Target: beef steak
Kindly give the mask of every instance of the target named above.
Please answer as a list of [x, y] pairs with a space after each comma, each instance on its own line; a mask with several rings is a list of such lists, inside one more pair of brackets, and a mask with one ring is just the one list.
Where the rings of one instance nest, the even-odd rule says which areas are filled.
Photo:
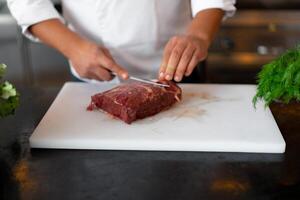
[[172, 106], [176, 102], [181, 100], [181, 90], [175, 83], [168, 81], [164, 81], [160, 83], [162, 83], [170, 85], [170, 87], [165, 87], [157, 86], [145, 83], [137, 82], [126, 83], [104, 92], [96, 94], [91, 97], [91, 102], [87, 109], [91, 111], [98, 108], [120, 119], [129, 124], [135, 120], [144, 118], [158, 113]]

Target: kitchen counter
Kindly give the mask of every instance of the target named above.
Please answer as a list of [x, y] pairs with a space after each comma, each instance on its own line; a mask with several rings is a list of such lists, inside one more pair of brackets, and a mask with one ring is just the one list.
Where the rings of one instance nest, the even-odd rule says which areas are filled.
[[28, 141], [29, 137], [49, 107], [60, 88], [28, 88], [24, 87], [19, 89], [21, 93], [21, 104], [15, 115], [4, 119], [0, 119], [0, 199], [50, 200], [57, 199], [99, 199], [146, 200], [161, 199], [165, 200], [202, 199], [300, 199], [300, 161], [299, 157], [300, 147], [300, 104], [294, 103], [287, 105], [276, 103], [270, 107], [286, 142], [286, 153], [282, 154], [217, 153], [191, 152], [153, 152], [131, 151], [51, 150], [30, 149]]

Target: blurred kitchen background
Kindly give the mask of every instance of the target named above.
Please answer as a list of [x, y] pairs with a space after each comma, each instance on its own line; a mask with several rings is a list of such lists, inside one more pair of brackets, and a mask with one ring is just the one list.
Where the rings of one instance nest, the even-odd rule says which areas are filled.
[[[210, 53], [206, 63], [207, 82], [220, 83], [255, 83], [255, 78], [262, 65], [270, 61], [288, 48], [294, 47], [300, 40], [300, 0], [237, 0], [237, 5], [238, 11], [234, 17], [229, 19], [223, 23], [221, 30], [210, 50]], [[60, 85], [64, 82], [71, 79], [68, 64], [65, 58], [56, 51], [42, 44], [30, 42], [21, 35], [16, 23], [9, 13], [5, 0], [0, 0], [0, 62], [5, 63], [9, 66], [8, 72], [5, 78], [16, 84], [32, 84], [42, 86], [55, 86]], [[59, 0], [53, 0], [57, 9], [61, 11]]]

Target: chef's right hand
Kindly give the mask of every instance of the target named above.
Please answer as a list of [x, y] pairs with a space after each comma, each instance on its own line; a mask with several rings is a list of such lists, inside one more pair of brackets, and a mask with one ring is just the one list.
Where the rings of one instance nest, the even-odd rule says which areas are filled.
[[105, 47], [97, 45], [91, 42], [85, 40], [80, 42], [77, 46], [77, 48], [73, 48], [72, 53], [69, 57], [70, 60], [77, 73], [82, 77], [92, 79], [108, 81], [112, 79], [111, 72], [115, 72], [118, 76], [124, 79], [128, 79], [128, 72], [123, 68], [115, 62], [109, 51]]

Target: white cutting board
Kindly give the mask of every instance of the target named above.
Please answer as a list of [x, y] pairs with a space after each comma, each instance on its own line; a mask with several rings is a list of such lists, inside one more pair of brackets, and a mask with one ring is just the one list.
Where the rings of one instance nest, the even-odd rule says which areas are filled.
[[254, 110], [251, 100], [255, 93], [255, 85], [229, 85], [207, 84], [181, 84], [183, 95], [182, 102], [176, 104], [171, 108], [152, 117], [137, 121], [129, 125], [98, 111], [85, 111], [90, 101], [90, 96], [96, 93], [104, 91], [115, 86], [111, 84], [66, 83], [30, 138], [31, 148], [85, 149], [139, 150], [186, 151], [209, 151], [232, 152], [250, 152], [283, 153], [285, 149], [285, 142], [269, 109], [264, 109], [261, 102]]

